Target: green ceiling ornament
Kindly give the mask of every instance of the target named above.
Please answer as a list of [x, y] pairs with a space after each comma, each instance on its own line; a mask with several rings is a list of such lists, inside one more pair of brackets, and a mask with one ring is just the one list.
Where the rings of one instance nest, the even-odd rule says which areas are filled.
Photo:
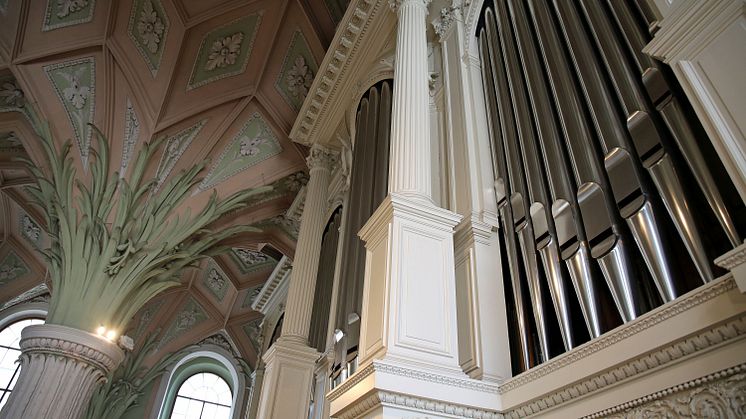
[[272, 187], [263, 187], [240, 191], [220, 201], [214, 191], [205, 207], [196, 215], [179, 207], [201, 181], [198, 176], [206, 166], [204, 162], [177, 174], [155, 192], [156, 179], [144, 180], [146, 168], [163, 139], [144, 144], [130, 168], [131, 172], [128, 181], [109, 171], [109, 144], [103, 134], [93, 126], [96, 146], [91, 148], [87, 178], [78, 178], [70, 155], [71, 143], [67, 140], [58, 152], [46, 123], [36, 125], [49, 161], [47, 174], [26, 159], [29, 170], [38, 183], [29, 189], [32, 198], [43, 210], [51, 241], [50, 248], [42, 251], [47, 260], [53, 290], [47, 322], [93, 331], [101, 325], [110, 330], [123, 331], [126, 324], [145, 303], [164, 290], [179, 285], [178, 277], [184, 268], [192, 266], [202, 257], [214, 256], [227, 250], [220, 242], [239, 233], [260, 231], [252, 226], [236, 226], [216, 231], [210, 230], [209, 226], [225, 214], [244, 206], [250, 198], [267, 193]]

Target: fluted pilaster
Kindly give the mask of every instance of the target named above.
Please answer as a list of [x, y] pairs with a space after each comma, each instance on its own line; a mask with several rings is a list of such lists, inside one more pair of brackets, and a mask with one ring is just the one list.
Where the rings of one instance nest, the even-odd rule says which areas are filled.
[[427, 7], [431, 0], [389, 0], [390, 6], [398, 16], [397, 41], [395, 58], [393, 103], [391, 129], [391, 148], [389, 184], [389, 192], [408, 196], [427, 201], [432, 201], [431, 163], [431, 151], [428, 108], [429, 104], [428, 71], [426, 29]]
[[307, 160], [310, 171], [310, 179], [307, 186], [306, 200], [302, 217], [293, 267], [293, 276], [289, 288], [282, 334], [282, 340], [290, 340], [306, 344], [308, 336], [313, 304], [315, 285], [317, 276], [322, 237], [325, 226], [324, 216], [327, 208], [327, 191], [333, 166], [338, 163], [338, 154], [315, 144]]

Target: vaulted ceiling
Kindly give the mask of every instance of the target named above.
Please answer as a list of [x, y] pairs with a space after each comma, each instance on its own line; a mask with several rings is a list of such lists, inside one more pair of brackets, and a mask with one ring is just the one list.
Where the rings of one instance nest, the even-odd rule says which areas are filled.
[[[173, 289], [146, 306], [133, 324], [138, 335], [160, 326], [163, 350], [171, 350], [199, 340], [222, 329], [235, 332], [232, 338], [243, 356], [254, 364], [257, 350], [250, 334], [260, 316], [248, 304], [283, 255], [293, 257], [298, 221], [287, 211], [305, 180], [305, 149], [287, 138], [347, 2], [343, 0], [0, 0], [0, 235], [0, 303], [40, 284], [46, 275], [43, 261], [34, 250], [48, 244], [40, 212], [26, 201], [24, 189], [30, 178], [14, 157], [27, 156], [41, 166], [45, 163], [30, 120], [38, 117], [49, 122], [55, 141], [72, 140], [78, 173], [83, 173], [93, 132], [87, 123], [95, 124], [109, 138], [113, 168], [126, 178], [129, 164], [143, 143], [155, 138], [167, 137], [147, 171], [160, 185], [182, 169], [209, 159], [203, 180], [184, 205], [198, 210], [215, 190], [221, 197], [246, 188], [272, 183], [274, 190], [222, 221], [222, 225], [258, 223], [264, 232], [240, 236], [230, 243], [234, 250], [225, 256], [205, 260], [200, 269], [186, 272], [182, 288]], [[18, 111], [24, 101], [32, 104], [37, 116]]]

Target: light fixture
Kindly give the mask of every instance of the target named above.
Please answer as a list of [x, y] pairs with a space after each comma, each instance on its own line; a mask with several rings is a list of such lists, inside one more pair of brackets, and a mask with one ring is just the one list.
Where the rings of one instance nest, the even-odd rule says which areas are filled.
[[102, 325], [101, 325], [96, 329], [96, 333], [100, 336], [104, 336], [106, 332], [106, 328]]
[[337, 343], [341, 341], [341, 340], [344, 336], [344, 332], [339, 329], [335, 329], [334, 334], [334, 339], [335, 343]]
[[106, 338], [111, 341], [114, 341], [117, 335], [115, 331], [113, 330], [108, 330], [106, 334]]

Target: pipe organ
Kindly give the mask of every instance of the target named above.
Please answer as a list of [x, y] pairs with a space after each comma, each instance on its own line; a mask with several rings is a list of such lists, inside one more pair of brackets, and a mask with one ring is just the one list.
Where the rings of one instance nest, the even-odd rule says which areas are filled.
[[335, 357], [331, 375], [332, 386], [336, 385], [354, 372], [356, 368], [359, 338], [366, 251], [363, 243], [356, 234], [388, 194], [389, 147], [392, 104], [392, 80], [384, 80], [371, 87], [361, 100], [357, 109], [354, 136], [352, 170], [350, 181], [349, 204], [347, 205], [345, 227], [340, 240], [342, 240], [339, 294], [338, 293], [335, 321], [334, 345]]
[[714, 252], [741, 244], [736, 212], [743, 211], [743, 202], [726, 202], [723, 196], [735, 196], [728, 181], [714, 182], [722, 170], [688, 105], [664, 65], [641, 52], [650, 38], [651, 21], [633, 0], [486, 0], [477, 33], [495, 174], [495, 191], [498, 204], [504, 256], [503, 275], [513, 314], [511, 350], [520, 354], [514, 358], [514, 372], [520, 372], [607, 331], [714, 278]]

